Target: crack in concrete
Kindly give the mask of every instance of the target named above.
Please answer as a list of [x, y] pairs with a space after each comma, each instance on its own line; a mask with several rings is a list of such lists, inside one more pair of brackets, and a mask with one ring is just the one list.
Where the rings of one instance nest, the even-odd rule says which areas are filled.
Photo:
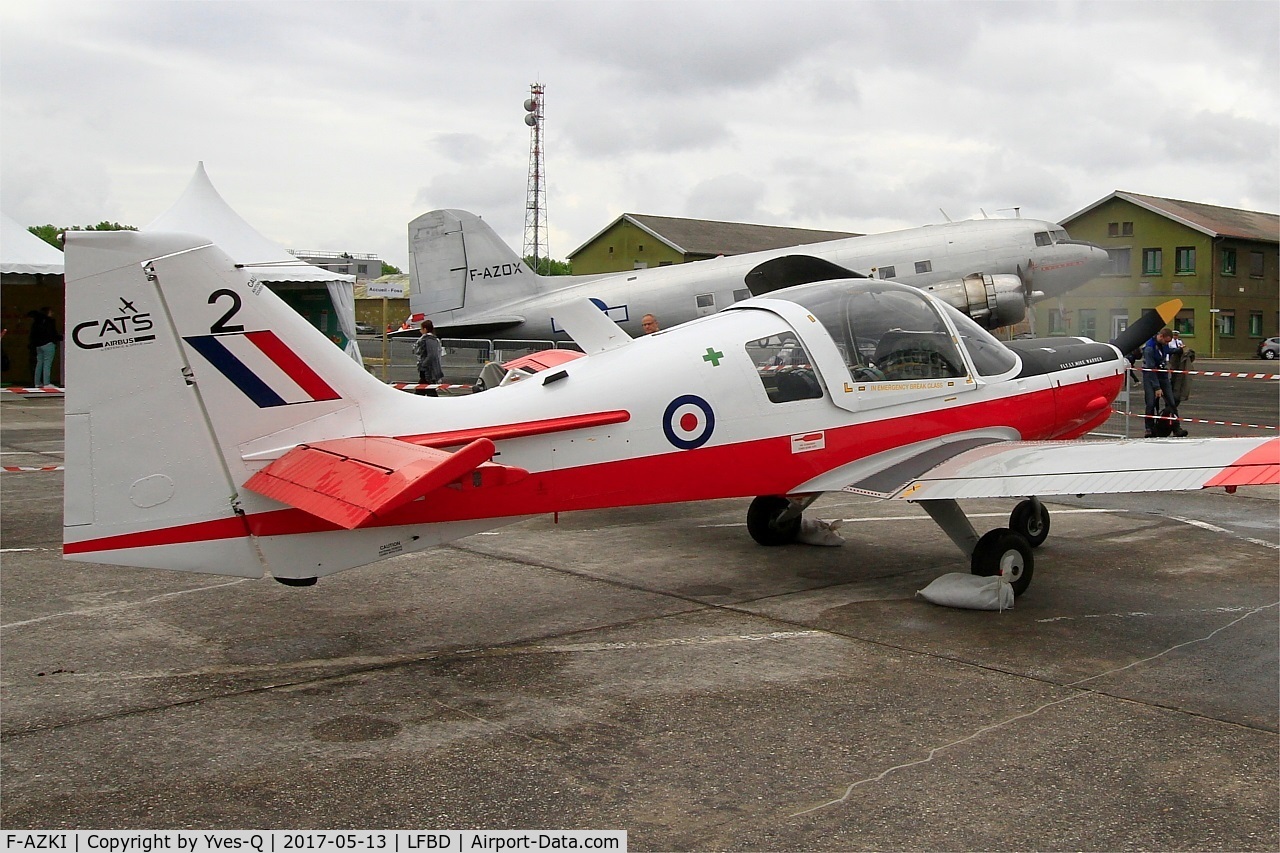
[[1115, 698], [1102, 691], [1091, 689], [1082, 685], [1150, 662], [1185, 647], [1208, 641], [1220, 633], [1262, 611], [1280, 606], [1280, 601], [1254, 608], [1204, 636], [1176, 644], [1155, 654], [1061, 686], [1068, 688], [1080, 688], [1075, 694], [1045, 703], [1030, 711], [1018, 714], [1001, 721], [981, 727], [968, 735], [933, 748], [923, 758], [890, 767], [875, 775], [850, 783], [842, 796], [790, 815], [793, 819], [848, 802], [856, 788], [881, 781], [896, 772], [931, 763], [940, 752], [972, 741], [986, 734], [1006, 727], [1016, 722], [1033, 717], [1052, 707], [1088, 697], [1099, 696]]

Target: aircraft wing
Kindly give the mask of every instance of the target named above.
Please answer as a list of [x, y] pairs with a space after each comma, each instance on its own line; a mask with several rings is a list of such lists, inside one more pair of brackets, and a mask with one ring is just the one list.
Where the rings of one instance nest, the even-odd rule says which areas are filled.
[[849, 485], [843, 490], [895, 500], [923, 500], [1189, 490], [1220, 486], [1229, 488], [1280, 483], [1280, 438], [1213, 438], [1201, 439], [1036, 442], [1002, 441], [959, 442], [940, 448], [932, 448]]
[[452, 453], [391, 438], [370, 436], [330, 440], [298, 445], [253, 475], [244, 487], [349, 529], [362, 527], [413, 500], [454, 482], [464, 486], [497, 485], [514, 482], [528, 474], [523, 469], [489, 463], [496, 450], [491, 440], [480, 437]]

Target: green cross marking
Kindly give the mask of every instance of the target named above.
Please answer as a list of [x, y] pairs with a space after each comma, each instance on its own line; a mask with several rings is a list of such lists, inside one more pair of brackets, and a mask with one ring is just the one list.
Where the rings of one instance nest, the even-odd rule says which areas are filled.
[[724, 358], [724, 354], [715, 350], [714, 348], [708, 347], [706, 354], [702, 357], [704, 361], [710, 362], [713, 367], [718, 367], [719, 360]]

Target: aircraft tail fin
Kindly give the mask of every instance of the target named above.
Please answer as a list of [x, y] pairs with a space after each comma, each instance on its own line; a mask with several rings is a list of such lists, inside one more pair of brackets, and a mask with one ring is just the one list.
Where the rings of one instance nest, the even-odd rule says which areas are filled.
[[548, 289], [542, 276], [537, 275], [480, 217], [462, 210], [436, 210], [421, 215], [409, 223], [408, 232], [411, 257], [411, 311], [430, 316], [437, 326], [483, 326], [488, 318], [496, 328], [520, 323], [520, 317], [496, 317], [498, 306]]
[[355, 552], [316, 556], [301, 548], [272, 546], [267, 538], [316, 539], [288, 534], [326, 529], [321, 521], [243, 488], [255, 469], [301, 442], [363, 435], [368, 418], [391, 407], [428, 406], [441, 402], [406, 396], [374, 379], [253, 276], [206, 239], [189, 235], [140, 232], [71, 232], [66, 251], [66, 478], [64, 504], [64, 554], [70, 559], [109, 564], [186, 570], [247, 577], [310, 578], [377, 559]]

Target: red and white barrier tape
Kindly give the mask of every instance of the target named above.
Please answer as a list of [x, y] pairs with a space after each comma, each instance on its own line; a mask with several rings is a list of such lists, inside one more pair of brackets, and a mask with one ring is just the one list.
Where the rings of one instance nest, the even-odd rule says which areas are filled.
[[60, 471], [65, 470], [65, 466], [60, 465], [56, 466], [44, 466], [40, 467], [22, 466], [0, 466], [0, 471], [11, 473], [18, 472], [31, 472]]
[[53, 386], [36, 387], [32, 388], [11, 386], [11, 387], [0, 388], [0, 392], [26, 396], [31, 395], [45, 394], [52, 395], [64, 395], [65, 389]]
[[447, 392], [473, 391], [473, 386], [469, 385], [442, 383], [438, 384], [396, 383], [388, 383], [394, 388], [405, 391], [428, 390], [446, 391]]
[[1135, 366], [1131, 369], [1140, 372], [1158, 372], [1194, 376], [1208, 376], [1226, 378], [1280, 380], [1280, 373], [1241, 373], [1210, 371], [1178, 370], [1171, 370], [1140, 368]]
[[1247, 428], [1276, 430], [1280, 428], [1275, 425], [1249, 424], [1194, 418], [1153, 415], [1149, 416], [1136, 413], [1127, 413], [1113, 410], [1113, 414], [1125, 417], [1158, 420], [1164, 420], [1185, 423], [1212, 425]]

